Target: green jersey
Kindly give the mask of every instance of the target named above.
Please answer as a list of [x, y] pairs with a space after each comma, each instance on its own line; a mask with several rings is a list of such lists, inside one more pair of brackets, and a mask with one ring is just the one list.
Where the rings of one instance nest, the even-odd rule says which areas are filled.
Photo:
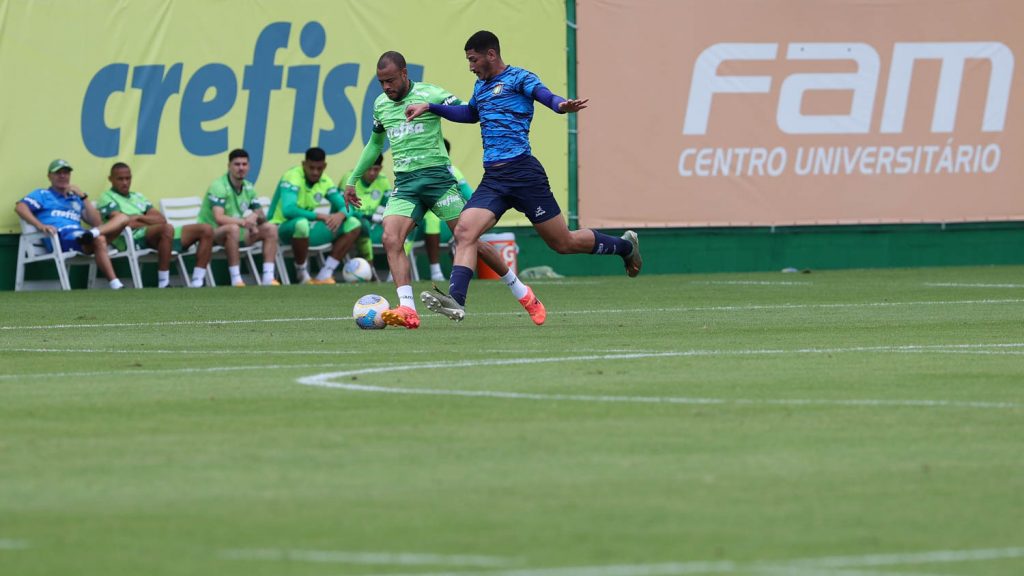
[[237, 218], [242, 218], [247, 210], [257, 210], [261, 208], [257, 198], [253, 183], [244, 180], [240, 192], [231, 185], [228, 173], [211, 183], [203, 200], [197, 222], [211, 225], [215, 228], [218, 226], [214, 218], [213, 209], [216, 205], [223, 208], [226, 216]]
[[[361, 177], [356, 179], [355, 188], [357, 196], [361, 202], [361, 208], [353, 208], [353, 213], [367, 218], [372, 216], [380, 206], [386, 205], [388, 196], [391, 191], [391, 186], [387, 177], [383, 175], [379, 175], [371, 184], [367, 185]], [[342, 180], [348, 182], [351, 178], [352, 172], [345, 174]]]
[[[119, 212], [129, 216], [143, 215], [155, 206], [141, 193], [130, 191], [127, 197], [109, 188], [102, 196], [99, 203], [99, 209], [104, 221], [108, 220], [113, 213]], [[133, 231], [133, 237], [140, 240], [145, 234], [145, 228], [138, 228]]]
[[270, 205], [270, 221], [276, 224], [280, 224], [295, 218], [316, 219], [316, 209], [322, 204], [325, 199], [329, 201], [334, 212], [344, 210], [344, 200], [335, 184], [326, 174], [317, 182], [311, 186], [306, 180], [303, 168], [300, 164], [290, 169], [282, 176]]
[[433, 113], [426, 113], [410, 122], [406, 122], [405, 111], [406, 107], [413, 104], [426, 103], [453, 105], [463, 104], [459, 99], [442, 88], [426, 83], [410, 82], [410, 89], [403, 99], [397, 102], [393, 101], [383, 93], [375, 100], [373, 110], [373, 131], [378, 133], [385, 132], [391, 146], [395, 172], [409, 172], [432, 166], [446, 166], [451, 162], [444, 147], [441, 129], [441, 118]]

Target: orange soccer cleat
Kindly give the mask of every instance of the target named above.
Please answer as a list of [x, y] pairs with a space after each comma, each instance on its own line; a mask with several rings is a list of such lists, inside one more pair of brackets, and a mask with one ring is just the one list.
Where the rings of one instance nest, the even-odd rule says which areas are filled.
[[407, 306], [399, 306], [399, 307], [385, 311], [381, 316], [386, 325], [404, 327], [410, 329], [414, 329], [418, 328], [420, 324], [420, 320], [417, 311]]

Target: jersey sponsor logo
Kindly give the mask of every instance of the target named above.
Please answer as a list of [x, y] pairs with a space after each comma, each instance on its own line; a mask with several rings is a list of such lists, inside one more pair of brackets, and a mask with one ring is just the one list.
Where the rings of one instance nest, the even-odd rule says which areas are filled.
[[80, 212], [69, 210], [51, 210], [50, 213], [51, 217], [57, 218], [61, 218], [75, 220], [80, 220], [81, 216]]
[[[783, 78], [779, 92], [776, 119], [777, 128], [785, 134], [865, 134], [870, 132], [881, 68], [878, 52], [867, 43], [789, 43], [786, 52], [786, 60], [851, 61], [857, 65], [854, 73], [795, 73]], [[982, 126], [982, 132], [1000, 132], [1004, 129], [1013, 75], [1014, 56], [1008, 45], [995, 41], [975, 42], [896, 42], [893, 47], [878, 131], [884, 134], [903, 133], [915, 64], [919, 61], [940, 61], [940, 78], [932, 107], [931, 133], [950, 133], [954, 131], [964, 70], [968, 59], [987, 60], [990, 66]], [[683, 128], [683, 135], [702, 135], [707, 134], [712, 102], [716, 94], [747, 94], [770, 93], [774, 79], [771, 75], [719, 76], [718, 70], [723, 62], [777, 61], [780, 44], [776, 43], [717, 43], [705, 49], [696, 59]], [[802, 109], [804, 96], [808, 91], [843, 90], [853, 93], [849, 114], [831, 115], [803, 114]]]
[[408, 122], [405, 122], [397, 127], [387, 129], [387, 135], [389, 140], [397, 140], [402, 138], [407, 135], [414, 134], [422, 134], [425, 130], [423, 123], [417, 122], [412, 123]]
[[444, 105], [451, 105], [456, 103], [460, 101], [458, 99], [455, 95], [450, 95], [442, 101], [443, 106]]
[[435, 204], [435, 206], [442, 207], [448, 206], [457, 203], [462, 197], [452, 193], [448, 193], [438, 201]]

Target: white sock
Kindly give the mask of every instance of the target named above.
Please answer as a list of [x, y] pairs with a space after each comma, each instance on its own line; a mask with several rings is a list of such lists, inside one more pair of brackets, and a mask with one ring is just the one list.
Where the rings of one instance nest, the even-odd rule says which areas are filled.
[[109, 285], [111, 289], [116, 290], [123, 288], [123, 284], [119, 279], [115, 278], [116, 279], [110, 280]]
[[333, 276], [334, 273], [340, 262], [332, 256], [328, 256], [323, 267], [319, 272], [317, 276], [317, 280], [325, 280]]
[[514, 271], [509, 269], [508, 273], [502, 277], [502, 279], [512, 292], [513, 296], [518, 300], [524, 298], [527, 294], [528, 287], [520, 281]]
[[203, 287], [205, 280], [207, 269], [200, 267], [196, 267], [193, 272], [191, 286], [195, 288], [199, 288]]
[[397, 291], [400, 306], [406, 306], [414, 310], [416, 309], [415, 300], [413, 293], [413, 289], [411, 285], [405, 285], [397, 287]]
[[231, 281], [232, 284], [237, 284], [243, 282], [240, 271], [240, 265], [237, 265], [228, 267]]
[[263, 269], [262, 282], [265, 286], [270, 284], [274, 281], [275, 271], [275, 264], [272, 262], [268, 263], [263, 263]]
[[170, 281], [169, 276], [169, 270], [158, 270], [158, 288], [166, 288], [169, 284]]
[[296, 274], [300, 281], [305, 278], [309, 278], [308, 267], [308, 261], [301, 264], [295, 263]]
[[430, 266], [430, 272], [432, 280], [444, 280], [443, 272], [439, 263], [431, 263]]

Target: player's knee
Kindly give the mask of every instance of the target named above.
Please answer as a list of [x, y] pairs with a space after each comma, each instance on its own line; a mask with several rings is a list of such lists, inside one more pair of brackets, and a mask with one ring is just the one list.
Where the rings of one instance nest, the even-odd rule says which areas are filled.
[[200, 224], [200, 238], [205, 240], [213, 237], [214, 233], [213, 229], [210, 225], [206, 224]]
[[166, 223], [161, 226], [161, 236], [166, 239], [173, 239], [174, 235], [174, 226], [168, 223]]
[[226, 238], [233, 240], [237, 243], [240, 233], [240, 227], [236, 224], [232, 223], [224, 226], [224, 234]]
[[293, 238], [300, 239], [310, 238], [310, 223], [308, 219], [302, 218], [298, 218], [295, 223], [294, 229]]
[[388, 251], [392, 249], [401, 250], [402, 248], [404, 239], [400, 237], [400, 235], [396, 234], [392, 231], [385, 229], [382, 235], [382, 243]]
[[106, 247], [108, 242], [106, 237], [102, 234], [101, 234], [93, 239], [93, 244], [96, 250], [101, 249]]

